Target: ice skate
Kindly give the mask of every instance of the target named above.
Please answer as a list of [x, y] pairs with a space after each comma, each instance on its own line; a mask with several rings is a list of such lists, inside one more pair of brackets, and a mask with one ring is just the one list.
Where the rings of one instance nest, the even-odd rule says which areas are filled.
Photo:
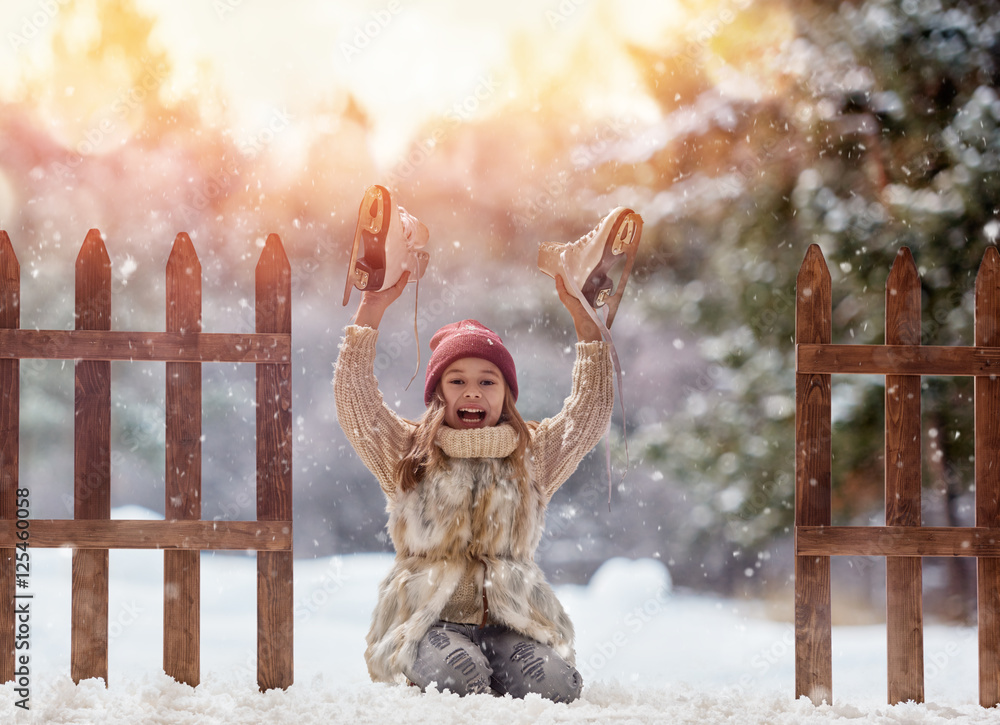
[[[539, 247], [538, 267], [550, 277], [562, 276], [569, 290], [592, 309], [607, 308], [606, 327], [611, 327], [633, 266], [642, 231], [642, 217], [631, 209], [620, 206], [611, 212], [588, 234], [574, 242], [543, 242]], [[625, 263], [616, 284], [609, 274], [619, 262]]]
[[[583, 304], [584, 308], [597, 325], [609, 347], [618, 387], [622, 418], [627, 472], [629, 456], [625, 422], [625, 408], [622, 390], [622, 370], [610, 330], [634, 262], [642, 230], [642, 217], [631, 209], [619, 207], [612, 211], [590, 232], [575, 242], [544, 242], [539, 247], [538, 265], [541, 271], [553, 278], [562, 277], [567, 290]], [[608, 501], [610, 509], [611, 495], [611, 467], [610, 442], [607, 443], [606, 462], [609, 481]], [[616, 285], [609, 275], [623, 261], [623, 266]], [[606, 320], [602, 320], [596, 310], [606, 306]]]
[[[393, 204], [390, 193], [386, 187], [373, 185], [367, 188], [360, 206], [343, 300], [344, 307], [348, 304], [352, 287], [365, 291], [380, 291], [394, 285], [405, 270], [410, 272], [410, 281], [415, 282], [424, 274], [430, 255], [422, 249], [428, 238], [427, 229], [417, 218], [407, 213], [404, 208]], [[363, 255], [359, 257], [359, 250], [363, 241]]]

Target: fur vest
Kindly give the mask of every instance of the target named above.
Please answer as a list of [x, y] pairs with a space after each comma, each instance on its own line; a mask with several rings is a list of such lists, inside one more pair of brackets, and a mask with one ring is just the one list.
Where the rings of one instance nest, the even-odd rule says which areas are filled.
[[533, 558], [542, 533], [547, 498], [532, 477], [518, 477], [510, 458], [455, 457], [446, 445], [442, 464], [427, 472], [421, 484], [409, 492], [398, 491], [389, 500], [389, 532], [397, 553], [394, 565], [380, 586], [365, 656], [374, 681], [395, 682], [414, 662], [419, 641], [436, 622], [461, 581], [471, 560], [484, 564], [484, 589], [488, 599], [489, 622], [505, 626], [552, 647], [569, 662], [573, 663], [573, 626]]

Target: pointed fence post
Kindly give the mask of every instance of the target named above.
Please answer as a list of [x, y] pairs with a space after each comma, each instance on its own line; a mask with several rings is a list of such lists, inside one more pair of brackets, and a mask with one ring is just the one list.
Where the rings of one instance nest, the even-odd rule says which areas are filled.
[[[796, 391], [795, 522], [797, 526], [829, 526], [831, 522], [831, 374], [796, 373]], [[830, 556], [796, 555], [795, 560], [795, 697], [807, 696], [815, 703], [832, 701], [832, 636], [830, 566]], [[830, 343], [832, 338], [832, 299], [830, 274], [819, 246], [812, 244], [808, 250], [796, 280], [796, 344]]]
[[[991, 376], [975, 376], [975, 479], [976, 527], [1000, 527], [1000, 376], [999, 371]], [[1000, 703], [1000, 558], [980, 556], [977, 560], [979, 665], [980, 704], [990, 709]], [[996, 247], [988, 247], [980, 266], [975, 286], [975, 346], [1000, 348], [1000, 255]]]
[[[887, 526], [921, 526], [921, 375], [886, 374], [885, 379], [885, 517]], [[886, 575], [888, 680], [888, 700], [890, 704], [909, 701], [924, 702], [922, 599], [922, 558], [916, 557], [886, 556]], [[886, 282], [885, 315], [885, 341], [887, 345], [921, 345], [921, 293], [919, 276], [909, 248], [904, 247], [899, 250]]]
[[[1, 359], [0, 364], [0, 520], [16, 520], [19, 480], [19, 359]], [[0, 684], [15, 679], [15, 574], [16, 548], [2, 548], [0, 552]], [[7, 232], [0, 229], [0, 328], [19, 329], [20, 269]]]
[[[75, 365], [74, 519], [110, 519], [110, 360], [78, 360]], [[108, 583], [109, 549], [78, 549], [73, 549], [72, 568], [71, 678], [76, 682], [90, 678], [103, 678], [107, 684], [108, 670]], [[111, 265], [100, 231], [93, 229], [87, 234], [76, 263], [76, 330], [111, 330]]]
[[[291, 359], [281, 363], [256, 363], [257, 408], [257, 519], [292, 523]], [[291, 551], [259, 551], [257, 555], [258, 569], [258, 684], [261, 690], [289, 687], [293, 681], [293, 556]], [[256, 269], [256, 333], [291, 333], [291, 268], [278, 234], [271, 234], [267, 239]]]
[[[201, 520], [202, 426], [202, 365], [197, 362], [166, 362], [165, 416], [166, 420], [165, 461], [165, 519], [170, 520]], [[166, 674], [192, 687], [200, 683], [200, 550], [164, 550], [164, 616], [163, 667]], [[166, 268], [166, 332], [199, 333], [202, 328], [202, 268], [190, 238], [185, 232], [176, 237]]]

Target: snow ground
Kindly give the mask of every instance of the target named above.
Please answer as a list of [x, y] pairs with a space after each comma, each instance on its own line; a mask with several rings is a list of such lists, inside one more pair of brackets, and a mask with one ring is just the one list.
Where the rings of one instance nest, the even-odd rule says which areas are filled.
[[[31, 550], [32, 601], [30, 711], [19, 710], [13, 683], [0, 687], [0, 722], [27, 723], [369, 723], [401, 722], [412, 723], [685, 723], [999, 723], [1000, 713], [978, 707], [976, 629], [928, 625], [925, 632], [926, 704], [886, 705], [885, 632], [882, 626], [834, 628], [834, 706], [793, 700], [793, 638], [791, 624], [759, 618], [753, 605], [672, 591], [667, 568], [655, 560], [609, 560], [585, 587], [565, 586], [557, 589], [577, 628], [578, 665], [587, 683], [582, 699], [568, 706], [530, 697], [523, 701], [482, 696], [466, 698], [370, 683], [363, 660], [364, 639], [378, 584], [392, 560], [388, 555], [364, 554], [295, 562], [295, 684], [287, 691], [257, 692], [255, 681], [255, 558], [202, 554], [202, 684], [194, 690], [162, 674], [162, 552], [112, 551], [109, 617], [109, 687], [97, 680], [74, 685], [69, 677], [71, 556], [68, 550]], [[146, 511], [115, 510], [117, 518], [148, 518]]]

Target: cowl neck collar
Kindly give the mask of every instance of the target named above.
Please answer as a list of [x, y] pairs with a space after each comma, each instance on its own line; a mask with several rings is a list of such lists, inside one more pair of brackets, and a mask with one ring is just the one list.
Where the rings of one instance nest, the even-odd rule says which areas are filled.
[[518, 436], [514, 428], [505, 422], [488, 428], [456, 429], [442, 425], [435, 438], [435, 442], [448, 457], [455, 458], [505, 458], [512, 454], [517, 446]]

